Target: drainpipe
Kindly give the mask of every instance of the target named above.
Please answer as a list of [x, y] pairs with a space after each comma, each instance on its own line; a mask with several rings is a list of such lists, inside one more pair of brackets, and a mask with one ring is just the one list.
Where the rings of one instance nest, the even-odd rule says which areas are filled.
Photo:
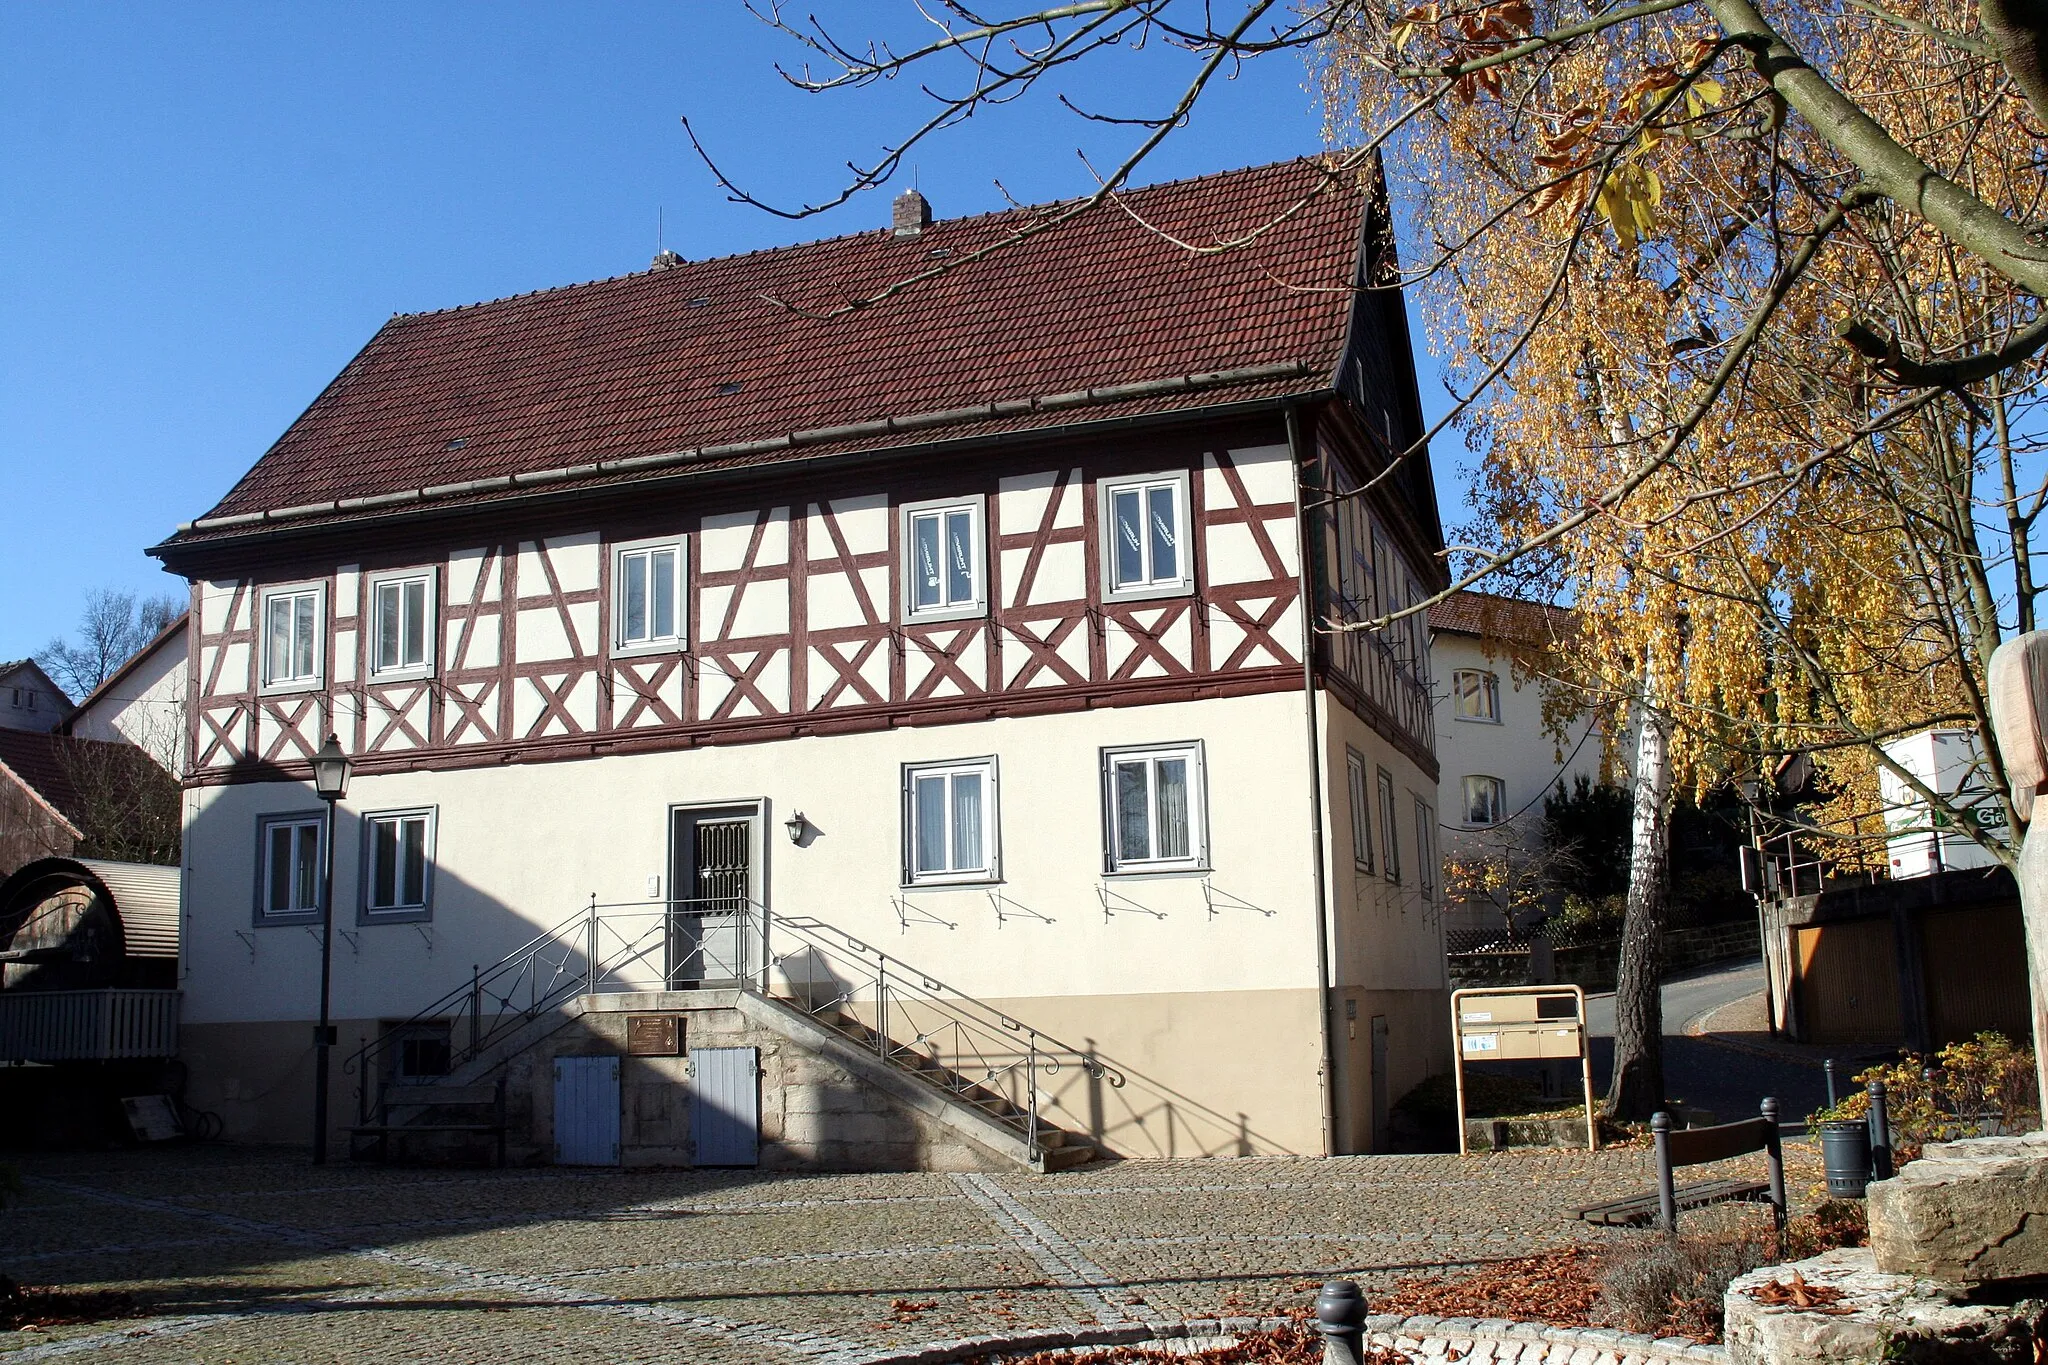
[[1285, 409], [1287, 439], [1295, 478], [1299, 587], [1302, 621], [1302, 653], [1306, 732], [1310, 773], [1309, 789], [1318, 984], [1320, 998], [1321, 1100], [1326, 1155], [1336, 1155], [1338, 1144], [1334, 1057], [1334, 1002], [1330, 978], [1329, 900], [1326, 877], [1322, 781], [1322, 758], [1315, 683], [1315, 597], [1305, 493], [1308, 470], [1302, 447], [1298, 408], [1292, 404]]

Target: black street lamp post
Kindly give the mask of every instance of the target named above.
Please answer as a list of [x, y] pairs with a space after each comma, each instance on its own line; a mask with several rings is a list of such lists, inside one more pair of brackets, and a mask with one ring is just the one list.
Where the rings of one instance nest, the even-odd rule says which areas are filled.
[[325, 1164], [327, 1147], [329, 1063], [336, 1032], [330, 1023], [331, 942], [333, 931], [333, 903], [335, 808], [346, 792], [351, 766], [335, 735], [330, 734], [313, 760], [316, 793], [326, 804], [326, 819], [322, 842], [323, 874], [321, 897], [322, 920], [318, 1022], [314, 1033], [315, 1069], [313, 1164]]

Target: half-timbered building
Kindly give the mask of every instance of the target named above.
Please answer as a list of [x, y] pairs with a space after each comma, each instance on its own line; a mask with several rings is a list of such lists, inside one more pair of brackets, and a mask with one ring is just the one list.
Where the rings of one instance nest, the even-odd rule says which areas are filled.
[[[1030, 1139], [1055, 1128], [1126, 1156], [1385, 1150], [1390, 1102], [1447, 1061], [1428, 644], [1420, 615], [1379, 633], [1317, 630], [1414, 602], [1446, 581], [1427, 462], [1389, 460], [1422, 429], [1401, 300], [1384, 282], [1390, 261], [1382, 194], [1311, 159], [1151, 187], [996, 250], [1044, 209], [938, 222], [912, 193], [887, 229], [720, 260], [659, 259], [649, 272], [390, 320], [221, 502], [154, 551], [192, 584], [184, 1034], [195, 1102], [252, 1138], [305, 1133], [326, 837], [308, 762], [330, 732], [354, 763], [333, 831], [334, 1126], [361, 1125], [371, 1084], [479, 1069], [497, 1018], [628, 989], [642, 1014], [688, 1014], [690, 989], [802, 1001], [878, 1056], [979, 1103], [1029, 1077]], [[826, 1105], [791, 1100], [760, 1058], [759, 1148], [791, 1163], [859, 1160]], [[678, 1065], [628, 1076], [625, 1122], [682, 1111], [716, 1068], [685, 1023]], [[567, 1105], [561, 1070], [520, 1135], [545, 1151], [548, 1105]], [[710, 1160], [703, 1129], [660, 1149], [665, 1160]]]

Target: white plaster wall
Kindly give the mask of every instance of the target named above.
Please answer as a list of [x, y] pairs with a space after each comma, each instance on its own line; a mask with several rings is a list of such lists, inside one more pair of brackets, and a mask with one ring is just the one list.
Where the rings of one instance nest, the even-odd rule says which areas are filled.
[[187, 634], [180, 630], [146, 656], [106, 694], [72, 719], [71, 733], [84, 739], [134, 743], [174, 775], [185, 771], [189, 738], [185, 721], [187, 705]]
[[[1541, 821], [1542, 797], [1562, 780], [1569, 789], [1581, 773], [1597, 783], [1603, 754], [1601, 735], [1589, 734], [1591, 719], [1578, 719], [1561, 743], [1544, 728], [1540, 684], [1534, 679], [1517, 680], [1508, 657], [1489, 654], [1479, 637], [1438, 630], [1431, 647], [1435, 699], [1436, 747], [1441, 769], [1440, 811], [1446, 854], [1455, 855], [1463, 845], [1464, 776], [1483, 775], [1501, 778], [1505, 786], [1505, 814], [1511, 816], [1527, 807], [1530, 827]], [[1487, 669], [1499, 676], [1500, 723], [1455, 719], [1450, 688], [1454, 670]]]
[[[824, 919], [975, 996], [994, 997], [1314, 988], [1315, 962], [1306, 744], [1299, 695], [1291, 692], [653, 754], [357, 778], [348, 793], [337, 843], [334, 1011], [338, 1017], [406, 1017], [589, 901], [646, 901], [649, 877], [666, 879], [671, 805], [767, 799], [767, 896], [772, 912]], [[253, 926], [257, 816], [319, 807], [305, 784], [267, 783], [201, 788], [191, 795], [185, 1018], [194, 1023], [309, 1018], [314, 1004], [318, 941], [304, 926]], [[1192, 739], [1205, 741], [1213, 886], [1263, 910], [1207, 910], [1198, 874], [1109, 879], [1117, 890], [1168, 917], [1102, 913], [1100, 747]], [[912, 891], [910, 901], [959, 927], [899, 922], [902, 763], [987, 756], [998, 758], [1004, 894], [1056, 922], [1015, 919], [999, 928], [985, 888]], [[358, 819], [363, 812], [421, 805], [438, 808], [436, 880], [432, 923], [357, 925]], [[804, 848], [792, 847], [781, 825], [798, 808], [817, 831]]]

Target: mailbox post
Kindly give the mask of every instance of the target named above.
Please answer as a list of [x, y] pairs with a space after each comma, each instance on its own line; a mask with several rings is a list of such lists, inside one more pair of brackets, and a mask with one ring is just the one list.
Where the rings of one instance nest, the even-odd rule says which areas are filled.
[[1579, 1059], [1581, 1066], [1589, 1152], [1599, 1149], [1585, 1021], [1585, 992], [1576, 985], [1541, 986], [1461, 989], [1451, 994], [1459, 1149], [1461, 1156], [1469, 1151], [1466, 1130], [1465, 1067], [1468, 1062]]

